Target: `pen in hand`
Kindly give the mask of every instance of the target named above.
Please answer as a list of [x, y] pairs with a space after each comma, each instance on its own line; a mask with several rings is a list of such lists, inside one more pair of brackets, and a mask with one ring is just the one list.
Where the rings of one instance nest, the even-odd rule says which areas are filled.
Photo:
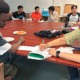
[[43, 37], [42, 42], [40, 49], [42, 52], [44, 49], [44, 39]]
[[42, 39], [42, 43], [44, 44], [44, 39]]

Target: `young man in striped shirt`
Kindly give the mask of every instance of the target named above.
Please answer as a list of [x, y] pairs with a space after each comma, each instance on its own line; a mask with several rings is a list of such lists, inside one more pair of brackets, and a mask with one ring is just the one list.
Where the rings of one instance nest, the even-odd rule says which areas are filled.
[[[0, 63], [4, 63], [4, 75], [5, 79], [11, 80], [15, 75], [17, 71], [16, 67], [10, 64], [10, 55], [11, 53], [15, 53], [15, 52], [18, 48], [24, 41], [24, 39], [25, 38], [21, 37], [20, 38], [16, 43], [11, 45], [12, 44], [10, 44], [3, 39], [1, 33], [0, 35]], [[9, 16], [9, 12], [10, 8], [8, 4], [3, 0], [0, 0], [0, 28], [3, 28], [5, 26], [7, 19], [8, 21]]]

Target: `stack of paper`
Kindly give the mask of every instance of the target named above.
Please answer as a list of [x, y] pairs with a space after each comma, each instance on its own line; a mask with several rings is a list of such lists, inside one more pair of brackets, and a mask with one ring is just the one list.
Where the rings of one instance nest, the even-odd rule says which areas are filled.
[[29, 59], [42, 60], [46, 59], [47, 58], [51, 57], [51, 56], [48, 51], [50, 48], [46, 49], [47, 50], [41, 51], [39, 48], [39, 46], [37, 46], [33, 48], [33, 50], [29, 53], [28, 58]]
[[74, 30], [78, 29], [78, 26], [74, 27], [72, 27], [70, 28]]
[[30, 46], [21, 46], [17, 49], [20, 50], [31, 51], [32, 51], [34, 47]]
[[61, 47], [56, 50], [59, 51], [69, 53], [73, 53], [74, 48], [70, 47]]
[[[53, 55], [50, 55], [48, 50], [51, 48], [47, 48], [46, 50], [42, 51], [39, 49], [39, 46], [31, 47], [33, 46], [20, 46], [18, 50], [22, 50], [31, 51], [28, 55], [28, 59], [42, 60], [43, 60], [52, 56]], [[61, 47], [56, 50], [59, 51], [69, 53], [73, 53], [74, 48], [70, 47]]]
[[42, 20], [40, 21], [37, 22], [46, 22]]

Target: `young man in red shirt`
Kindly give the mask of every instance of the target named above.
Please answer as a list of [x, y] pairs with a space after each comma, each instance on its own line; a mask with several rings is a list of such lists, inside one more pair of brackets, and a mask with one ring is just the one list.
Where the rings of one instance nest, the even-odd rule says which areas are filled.
[[32, 20], [37, 21], [41, 20], [41, 16], [42, 17], [40, 12], [39, 9], [40, 9], [37, 5], [35, 8], [35, 12], [32, 12], [31, 15]]

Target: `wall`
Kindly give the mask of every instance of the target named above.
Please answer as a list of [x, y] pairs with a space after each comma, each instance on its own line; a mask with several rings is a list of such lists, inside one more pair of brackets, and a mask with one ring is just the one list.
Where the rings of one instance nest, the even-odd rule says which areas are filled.
[[64, 10], [64, 5], [67, 4], [76, 4], [78, 6], [78, 10], [80, 13], [80, 0], [54, 0], [54, 6], [60, 6], [61, 8], [61, 14], [59, 15], [63, 16], [64, 12], [63, 14]]
[[17, 10], [17, 6], [19, 5], [23, 5], [25, 11], [29, 13], [30, 12], [34, 11], [34, 7], [37, 6], [39, 6], [41, 9], [42, 11], [42, 8], [49, 8], [47, 7], [53, 5], [53, 0], [5, 0], [7, 3], [8, 1], [8, 3], [10, 6], [11, 10], [10, 11], [12, 12]]
[[61, 11], [60, 15], [63, 16], [64, 9], [64, 5], [67, 4], [74, 4], [78, 5], [78, 10], [80, 13], [80, 0], [5, 0], [7, 3], [8, 1], [8, 3], [10, 6], [11, 10], [10, 11], [12, 12], [17, 10], [17, 6], [19, 5], [23, 5], [24, 9], [27, 13], [30, 12], [34, 11], [34, 7], [37, 5], [40, 6], [41, 10], [43, 9], [41, 8], [48, 8], [50, 5], [59, 6], [61, 7]]

